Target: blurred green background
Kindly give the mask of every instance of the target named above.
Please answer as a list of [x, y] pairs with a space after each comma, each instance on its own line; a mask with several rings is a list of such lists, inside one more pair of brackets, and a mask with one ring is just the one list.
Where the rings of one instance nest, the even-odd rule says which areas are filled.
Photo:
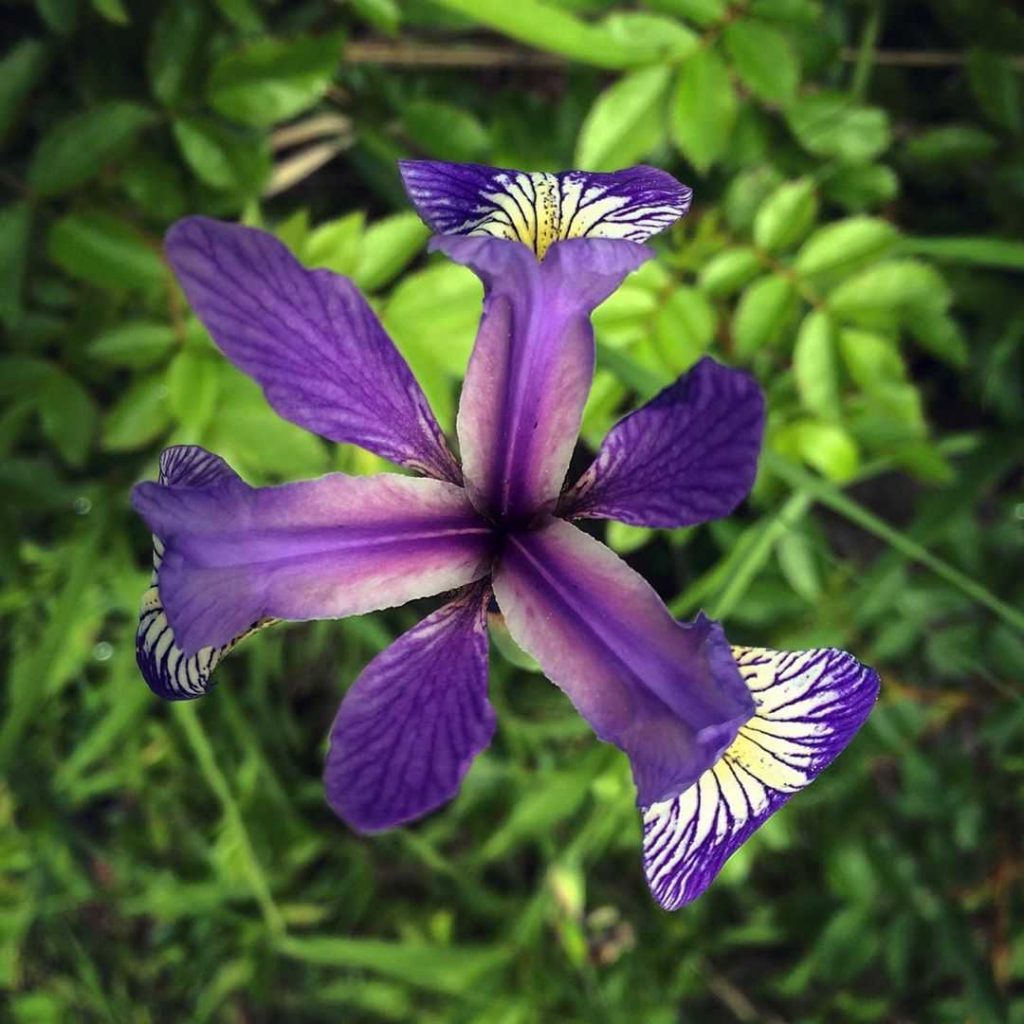
[[[1024, 17], [998, 0], [643, 0], [281, 0], [6, 0], [0, 66], [0, 314], [6, 337], [0, 363], [0, 647], [4, 676], [0, 748], [0, 1017], [17, 1022], [315, 1021], [540, 1022], [1024, 1021], [1024, 612], [1022, 456], [1024, 272]], [[217, 690], [197, 704], [166, 706], [150, 695], [134, 668], [133, 623], [148, 574], [149, 538], [128, 507], [128, 492], [168, 442], [199, 442], [223, 454], [254, 484], [381, 467], [376, 457], [329, 445], [275, 418], [256, 387], [218, 356], [160, 258], [160, 236], [173, 219], [195, 211], [269, 226], [305, 260], [352, 276], [371, 297], [449, 430], [479, 311], [480, 287], [467, 270], [423, 254], [427, 234], [400, 192], [394, 160], [407, 154], [542, 169], [658, 163], [695, 188], [694, 211], [657, 243], [659, 254], [596, 313], [600, 367], [585, 422], [585, 444], [705, 353], [758, 374], [771, 411], [760, 477], [753, 496], [731, 519], [676, 533], [609, 526], [606, 539], [653, 581], [680, 617], [702, 608], [724, 619], [734, 641], [779, 647], [841, 645], [881, 669], [884, 695], [868, 725], [836, 765], [753, 838], [700, 901], [670, 916], [647, 897], [626, 759], [598, 742], [550, 683], [493, 652], [492, 689], [500, 730], [452, 805], [418, 825], [369, 840], [353, 836], [325, 807], [319, 778], [326, 732], [339, 698], [363, 665], [430, 605], [342, 622], [277, 628], [250, 641], [220, 669]]]

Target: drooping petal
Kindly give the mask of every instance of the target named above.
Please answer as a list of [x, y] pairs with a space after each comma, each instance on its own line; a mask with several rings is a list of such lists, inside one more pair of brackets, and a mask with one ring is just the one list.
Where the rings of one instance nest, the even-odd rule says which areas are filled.
[[609, 549], [564, 520], [552, 519], [541, 530], [507, 536], [493, 578], [495, 594], [512, 638], [569, 697], [600, 738], [616, 744], [629, 755], [641, 805], [667, 800], [689, 788], [718, 758], [753, 712], [753, 703], [718, 625], [702, 618], [690, 626], [675, 621], [650, 585]]
[[487, 696], [488, 651], [486, 625], [487, 586], [476, 584], [417, 625], [371, 661], [344, 698], [332, 728], [324, 776], [328, 803], [349, 825], [362, 832], [379, 831], [421, 817], [454, 797], [473, 759], [490, 743], [496, 721]]
[[187, 657], [204, 647], [225, 645], [259, 620], [333, 618], [368, 612], [459, 587], [481, 577], [489, 566], [490, 534], [459, 487], [445, 482], [386, 474], [366, 478], [332, 474], [316, 480], [261, 489], [251, 488], [232, 473], [200, 486], [166, 487], [151, 482], [136, 485], [132, 502], [163, 545], [159, 595], [178, 642]]
[[486, 235], [523, 242], [542, 258], [551, 244], [560, 240], [583, 237], [623, 239], [639, 243], [670, 226], [687, 212], [693, 192], [665, 172], [645, 165], [610, 173], [567, 171], [554, 174], [431, 161], [400, 161], [400, 167], [407, 192], [424, 221], [439, 235]]
[[713, 880], [729, 856], [791, 796], [809, 784], [848, 745], [876, 702], [879, 688], [878, 674], [843, 651], [833, 649], [787, 652], [734, 647], [735, 658], [757, 706], [755, 715], [743, 726], [720, 760], [680, 797], [644, 808], [644, 867], [653, 895], [666, 909], [675, 909], [698, 897]]
[[460, 472], [421, 389], [370, 307], [352, 282], [327, 270], [305, 270], [278, 239], [262, 231], [193, 216], [177, 223], [166, 236], [165, 252], [191, 304], [224, 354], [262, 386], [269, 402], [282, 417], [331, 440], [357, 444], [388, 459], [444, 480], [460, 482]]
[[[242, 639], [273, 621], [252, 622], [251, 627], [221, 646], [205, 646], [188, 657], [177, 642], [164, 609], [160, 587], [160, 579], [164, 550], [163, 541], [153, 536], [153, 572], [150, 585], [143, 596], [136, 636], [136, 660], [145, 681], [154, 693], [167, 700], [191, 699], [201, 696], [209, 689], [212, 672], [225, 655]], [[166, 487], [199, 487], [213, 485], [219, 480], [240, 479], [223, 459], [197, 446], [175, 446], [164, 451], [160, 458], [159, 485]]]
[[593, 464], [564, 498], [559, 513], [571, 517], [614, 519], [634, 525], [671, 528], [692, 525], [729, 514], [745, 498], [754, 482], [764, 425], [764, 398], [756, 381], [749, 375], [705, 358], [649, 402], [623, 419], [607, 435]]
[[554, 506], [564, 481], [593, 374], [594, 345], [589, 313], [618, 286], [624, 277], [651, 256], [649, 250], [635, 243], [602, 239], [577, 239], [556, 244], [542, 263], [520, 244], [500, 239], [441, 237], [431, 243], [476, 272], [485, 285], [484, 314], [464, 382], [457, 423], [466, 486], [477, 508], [489, 515], [507, 520], [525, 520]]

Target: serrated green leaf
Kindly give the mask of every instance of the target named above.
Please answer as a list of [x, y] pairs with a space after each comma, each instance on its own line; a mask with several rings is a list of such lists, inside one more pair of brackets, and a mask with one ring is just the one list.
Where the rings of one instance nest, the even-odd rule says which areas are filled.
[[786, 103], [793, 97], [800, 79], [800, 68], [796, 56], [785, 35], [777, 29], [754, 18], [745, 17], [727, 24], [724, 34], [725, 45], [738, 75], [753, 93], [765, 101], [776, 103]]
[[793, 284], [782, 276], [768, 275], [754, 282], [743, 292], [733, 317], [732, 332], [737, 354], [747, 359], [761, 348], [777, 340], [796, 308], [797, 296]]
[[670, 73], [668, 67], [651, 67], [626, 74], [597, 97], [582, 126], [576, 149], [575, 166], [590, 170], [611, 170], [630, 165], [646, 155], [663, 141], [665, 132], [664, 105], [668, 89]]
[[58, 195], [72, 190], [98, 174], [105, 164], [124, 152], [142, 130], [153, 122], [156, 116], [148, 108], [134, 102], [114, 101], [68, 117], [58, 123], [45, 134], [35, 150], [28, 171], [28, 182], [31, 188], [43, 195]]
[[685, 60], [679, 70], [669, 111], [669, 127], [673, 142], [698, 170], [705, 171], [720, 158], [728, 144], [736, 120], [738, 101], [725, 64], [713, 48], [706, 47]]
[[295, 115], [312, 106], [323, 96], [341, 59], [344, 36], [340, 32], [318, 36], [308, 36], [289, 40], [261, 39], [222, 56], [211, 69], [207, 92], [211, 106], [226, 117], [254, 126], [267, 126]]
[[815, 183], [809, 178], [782, 184], [762, 204], [755, 217], [753, 229], [755, 244], [770, 253], [789, 249], [804, 237], [816, 221], [818, 212], [818, 201]]

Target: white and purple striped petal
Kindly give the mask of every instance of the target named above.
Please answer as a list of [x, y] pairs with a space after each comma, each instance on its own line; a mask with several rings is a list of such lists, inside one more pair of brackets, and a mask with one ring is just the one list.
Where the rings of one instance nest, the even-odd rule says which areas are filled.
[[164, 545], [158, 585], [163, 607], [184, 655], [191, 656], [202, 648], [223, 646], [266, 617], [299, 620], [342, 617], [381, 609], [462, 586], [486, 574], [490, 563], [491, 531], [478, 517], [461, 488], [446, 482], [384, 474], [365, 478], [334, 474], [315, 480], [261, 489], [251, 488], [232, 473], [200, 486], [167, 487], [156, 483], [141, 483], [133, 490], [133, 505]]
[[460, 483], [459, 469], [420, 387], [374, 313], [352, 282], [327, 270], [310, 271], [301, 266], [282, 243], [263, 231], [193, 216], [177, 223], [166, 236], [165, 252], [191, 304], [224, 354], [262, 386], [269, 402], [282, 417], [331, 440], [356, 444], [392, 461], [441, 479]]
[[[143, 596], [136, 634], [136, 660], [146, 683], [155, 694], [167, 700], [193, 699], [208, 692], [213, 670], [226, 654], [242, 639], [273, 621], [252, 622], [249, 628], [223, 645], [204, 647], [188, 656], [177, 642], [164, 608], [160, 588], [160, 572], [163, 560], [164, 546], [159, 537], [153, 536], [153, 572], [150, 585]], [[198, 446], [175, 446], [164, 451], [160, 458], [159, 485], [166, 487], [200, 487], [213, 485], [219, 481], [239, 478], [223, 459]]]
[[488, 654], [486, 614], [489, 587], [474, 585], [403, 635], [370, 662], [345, 697], [332, 727], [324, 777], [328, 802], [339, 816], [360, 832], [375, 832], [422, 817], [454, 797], [473, 759], [490, 743], [496, 720], [487, 696]]
[[641, 806], [668, 800], [689, 788], [720, 756], [755, 709], [719, 626], [704, 619], [688, 626], [675, 621], [650, 585], [608, 548], [565, 521], [553, 518], [540, 530], [506, 536], [493, 579], [494, 591], [512, 638], [568, 696], [599, 737], [622, 748], [630, 758]]
[[475, 271], [485, 285], [483, 317], [465, 378], [457, 423], [466, 486], [475, 505], [488, 516], [509, 523], [523, 522], [554, 507], [565, 478], [593, 375], [594, 343], [589, 314], [632, 271], [652, 255], [648, 249], [635, 243], [602, 239], [577, 239], [558, 243], [541, 263], [519, 243], [493, 238], [438, 237], [432, 244]]
[[670, 226], [687, 212], [693, 192], [665, 172], [645, 165], [610, 173], [568, 171], [556, 173], [528, 172], [480, 165], [411, 160], [399, 162], [407, 193], [424, 221], [440, 235], [484, 235], [523, 242], [540, 258], [559, 240], [584, 237], [616, 239], [641, 242]]
[[618, 423], [607, 435], [593, 464], [565, 496], [558, 512], [568, 517], [615, 519], [632, 525], [671, 528], [697, 524], [729, 514], [745, 498], [754, 482], [764, 426], [764, 399], [760, 388], [752, 376], [705, 358], [656, 397]]
[[872, 709], [880, 688], [877, 674], [843, 651], [828, 649], [797, 652], [782, 652], [752, 648], [733, 648], [736, 660], [756, 705], [756, 713], [743, 727], [719, 761], [678, 798], [644, 807], [644, 867], [652, 893], [661, 905], [672, 911], [694, 899], [708, 887], [730, 855], [792, 795], [808, 785], [847, 746]]

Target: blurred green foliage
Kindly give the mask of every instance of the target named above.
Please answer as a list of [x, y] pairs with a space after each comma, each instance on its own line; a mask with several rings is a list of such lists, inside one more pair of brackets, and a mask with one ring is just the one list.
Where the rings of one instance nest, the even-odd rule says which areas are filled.
[[[0, 74], [0, 137], [5, 147], [0, 235], [0, 481], [0, 636], [5, 680], [0, 739], [0, 1006], [9, 1021], [443, 1021], [515, 1024], [537, 1021], [1024, 1021], [1024, 601], [1022, 524], [1024, 127], [1021, 87], [1024, 18], [999, 0], [865, 0], [514, 0], [296, 0], [7, 0]], [[850, 751], [738, 853], [702, 900], [672, 916], [648, 900], [639, 865], [639, 828], [624, 758], [596, 741], [553, 686], [495, 650], [491, 674], [500, 732], [452, 805], [418, 826], [367, 840], [350, 835], [324, 806], [319, 777], [325, 734], [339, 697], [362, 666], [423, 610], [269, 631], [227, 661], [217, 691], [196, 705], [162, 706], [137, 678], [132, 636], [150, 545], [126, 498], [167, 442], [199, 442], [223, 454], [253, 483], [380, 468], [377, 458], [327, 445], [274, 417], [256, 387], [217, 355], [160, 258], [160, 236], [174, 218], [194, 211], [269, 225], [308, 263], [350, 275], [369, 293], [449, 430], [478, 315], [480, 287], [465, 269], [423, 255], [427, 232], [403, 202], [393, 161], [408, 154], [544, 169], [659, 163], [696, 188], [694, 212], [658, 244], [659, 254], [596, 313], [600, 365], [583, 432], [592, 447], [617, 417], [708, 353], [756, 372], [769, 396], [770, 420], [761, 476], [750, 502], [732, 519], [672, 534], [610, 525], [607, 539], [652, 579], [677, 613], [726, 616], [734, 640], [774, 646], [842, 645], [883, 670], [883, 701]]]

